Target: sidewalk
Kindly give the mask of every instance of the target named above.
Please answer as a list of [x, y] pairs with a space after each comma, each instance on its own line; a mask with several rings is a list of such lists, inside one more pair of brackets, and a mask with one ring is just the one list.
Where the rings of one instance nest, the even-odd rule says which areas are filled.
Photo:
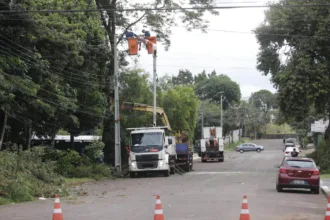
[[326, 197], [330, 197], [330, 179], [329, 177], [323, 178], [321, 176], [320, 186], [321, 190], [324, 194]]

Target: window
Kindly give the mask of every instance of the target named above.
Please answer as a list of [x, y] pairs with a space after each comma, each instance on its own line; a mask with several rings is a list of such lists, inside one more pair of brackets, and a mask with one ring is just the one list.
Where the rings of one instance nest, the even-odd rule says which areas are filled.
[[302, 168], [316, 168], [316, 166], [314, 162], [313, 161], [309, 161], [295, 160], [286, 160], [285, 159], [284, 164], [291, 167]]

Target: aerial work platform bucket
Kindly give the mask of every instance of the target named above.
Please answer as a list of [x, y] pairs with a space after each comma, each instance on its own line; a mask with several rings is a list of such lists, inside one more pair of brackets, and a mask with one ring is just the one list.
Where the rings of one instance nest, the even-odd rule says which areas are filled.
[[138, 39], [136, 38], [130, 38], [126, 39], [128, 40], [129, 51], [129, 55], [137, 55], [138, 53]]
[[147, 46], [148, 54], [153, 54], [153, 44], [156, 44], [156, 37], [154, 36], [150, 37], [145, 37], [145, 39], [148, 39], [146, 40], [151, 41], [147, 43]]

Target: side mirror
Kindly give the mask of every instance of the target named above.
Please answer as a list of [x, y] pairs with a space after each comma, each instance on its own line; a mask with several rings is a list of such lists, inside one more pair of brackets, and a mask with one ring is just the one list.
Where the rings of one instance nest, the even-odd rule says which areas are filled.
[[168, 147], [168, 145], [163, 146], [167, 149]]
[[280, 168], [280, 165], [278, 164], [273, 167], [277, 168]]
[[168, 139], [168, 144], [171, 145], [172, 145], [172, 139]]
[[320, 166], [317, 166], [317, 169], [320, 170]]

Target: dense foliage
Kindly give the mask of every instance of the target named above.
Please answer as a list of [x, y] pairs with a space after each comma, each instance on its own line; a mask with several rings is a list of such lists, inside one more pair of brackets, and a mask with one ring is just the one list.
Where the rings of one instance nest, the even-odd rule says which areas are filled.
[[[330, 8], [318, 7], [283, 7], [281, 6], [308, 4], [316, 4], [312, 2], [308, 0], [282, 0], [276, 3], [272, 3], [269, 10], [265, 12], [265, 20], [256, 30], [257, 39], [260, 45], [260, 49], [257, 68], [265, 74], [270, 74], [272, 81], [278, 90], [279, 106], [286, 120], [288, 121], [303, 122], [308, 116], [312, 107], [317, 114], [326, 115], [330, 115], [330, 77], [329, 72], [330, 66], [329, 62], [330, 50], [329, 46], [330, 41], [329, 37]], [[326, 139], [330, 139], [330, 125], [325, 134]], [[318, 4], [327, 4], [328, 0], [321, 0], [316, 3]], [[285, 59], [282, 58], [284, 54]]]

